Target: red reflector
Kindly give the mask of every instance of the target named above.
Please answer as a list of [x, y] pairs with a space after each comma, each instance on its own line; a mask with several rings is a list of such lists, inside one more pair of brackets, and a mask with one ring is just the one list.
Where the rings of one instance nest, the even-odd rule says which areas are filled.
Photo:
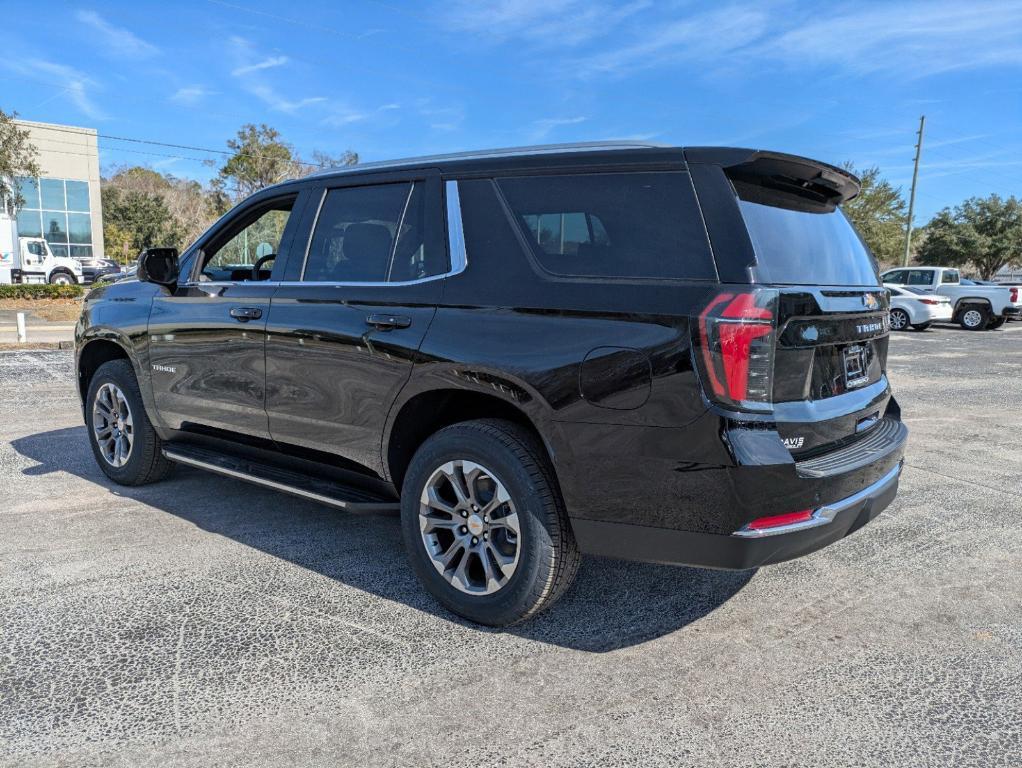
[[812, 516], [814, 510], [808, 509], [799, 511], [764, 517], [759, 518], [749, 523], [746, 527], [750, 529], [757, 530], [782, 526], [809, 520]]

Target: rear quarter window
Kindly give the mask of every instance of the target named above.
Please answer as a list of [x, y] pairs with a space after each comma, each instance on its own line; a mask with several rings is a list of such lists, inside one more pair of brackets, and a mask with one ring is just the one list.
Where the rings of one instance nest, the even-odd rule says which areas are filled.
[[580, 277], [715, 280], [715, 267], [689, 175], [684, 172], [634, 172], [499, 178], [497, 183], [540, 268], [555, 275]]

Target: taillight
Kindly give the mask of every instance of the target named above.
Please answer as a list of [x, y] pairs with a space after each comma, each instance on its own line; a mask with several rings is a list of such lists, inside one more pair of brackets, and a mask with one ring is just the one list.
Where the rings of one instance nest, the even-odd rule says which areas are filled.
[[1008, 290], [1010, 290], [1010, 300], [1013, 304], [1018, 302], [1019, 290], [1017, 287], [1012, 287]]
[[723, 292], [716, 295], [698, 317], [699, 356], [708, 396], [725, 405], [757, 410], [768, 410], [771, 404], [777, 300], [777, 290], [756, 289], [751, 291]]
[[919, 300], [921, 303], [929, 305], [936, 305], [942, 303], [941, 301], [934, 299], [923, 298]]

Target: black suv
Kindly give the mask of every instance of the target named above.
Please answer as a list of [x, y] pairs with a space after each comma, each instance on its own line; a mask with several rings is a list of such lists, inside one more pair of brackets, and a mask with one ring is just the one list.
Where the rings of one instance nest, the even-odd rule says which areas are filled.
[[135, 485], [162, 479], [174, 463], [191, 465], [353, 511], [400, 508], [405, 544], [413, 568], [428, 590], [449, 609], [478, 622], [501, 626], [535, 615], [569, 588], [583, 554], [743, 570], [807, 554], [844, 537], [876, 516], [895, 497], [907, 433], [885, 376], [889, 306], [872, 257], [838, 206], [858, 192], [858, 180], [838, 168], [798, 157], [752, 150], [593, 144], [460, 154], [333, 170], [265, 189], [238, 205], [185, 252], [153, 248], [141, 256], [137, 277], [92, 291], [76, 331], [78, 384], [92, 446], [101, 469], [117, 483]]

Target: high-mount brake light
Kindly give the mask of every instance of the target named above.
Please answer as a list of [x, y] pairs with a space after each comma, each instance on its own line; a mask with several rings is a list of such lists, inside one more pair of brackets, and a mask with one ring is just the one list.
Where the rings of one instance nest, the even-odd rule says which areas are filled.
[[769, 409], [771, 403], [777, 292], [769, 289], [755, 289], [750, 291], [723, 292], [714, 297], [698, 317], [698, 328], [701, 365], [711, 398], [726, 405], [755, 410]]

